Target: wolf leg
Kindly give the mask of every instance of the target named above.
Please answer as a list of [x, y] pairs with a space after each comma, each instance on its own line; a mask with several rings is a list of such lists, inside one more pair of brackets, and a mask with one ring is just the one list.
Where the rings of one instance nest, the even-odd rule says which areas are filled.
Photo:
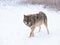
[[39, 31], [37, 32], [40, 32], [41, 28], [41, 26], [39, 26]]
[[32, 26], [31, 28], [30, 37], [34, 37], [34, 32], [35, 26]]

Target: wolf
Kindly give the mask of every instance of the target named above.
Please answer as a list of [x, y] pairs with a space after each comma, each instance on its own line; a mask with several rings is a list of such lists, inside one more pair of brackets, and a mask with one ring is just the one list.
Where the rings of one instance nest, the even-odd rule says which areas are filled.
[[49, 33], [47, 21], [47, 17], [45, 13], [40, 11], [40, 12], [36, 14], [32, 14], [24, 15], [24, 19], [23, 20], [24, 24], [25, 24], [29, 27], [31, 28], [30, 36], [28, 37], [34, 37], [34, 30], [37, 25], [39, 28], [39, 32], [41, 28], [41, 26], [43, 23], [46, 27], [48, 35]]

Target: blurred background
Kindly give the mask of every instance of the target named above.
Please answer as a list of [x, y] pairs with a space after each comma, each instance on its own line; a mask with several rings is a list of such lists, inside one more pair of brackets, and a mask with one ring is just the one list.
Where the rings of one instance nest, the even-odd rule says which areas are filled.
[[2, 5], [6, 6], [7, 5], [13, 5], [26, 4], [39, 4], [40, 6], [40, 4], [54, 8], [60, 9], [60, 0], [0, 0], [0, 7]]

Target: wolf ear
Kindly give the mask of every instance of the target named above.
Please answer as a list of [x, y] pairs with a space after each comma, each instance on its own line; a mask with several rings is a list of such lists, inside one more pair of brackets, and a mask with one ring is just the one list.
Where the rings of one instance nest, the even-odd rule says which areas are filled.
[[24, 16], [25, 18], [25, 15]]

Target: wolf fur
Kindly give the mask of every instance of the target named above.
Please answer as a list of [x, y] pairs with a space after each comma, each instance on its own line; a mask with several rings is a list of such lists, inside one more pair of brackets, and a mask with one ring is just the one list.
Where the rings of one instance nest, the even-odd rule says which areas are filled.
[[[45, 13], [41, 12], [40, 12], [36, 14], [32, 14], [24, 15], [24, 20], [23, 20], [26, 25], [31, 28], [30, 37], [34, 36], [34, 30], [36, 26], [40, 26], [38, 27], [41, 28], [41, 25], [44, 24], [46, 26], [48, 34], [49, 34], [47, 21], [47, 17]], [[40, 29], [39, 30], [40, 32]]]

